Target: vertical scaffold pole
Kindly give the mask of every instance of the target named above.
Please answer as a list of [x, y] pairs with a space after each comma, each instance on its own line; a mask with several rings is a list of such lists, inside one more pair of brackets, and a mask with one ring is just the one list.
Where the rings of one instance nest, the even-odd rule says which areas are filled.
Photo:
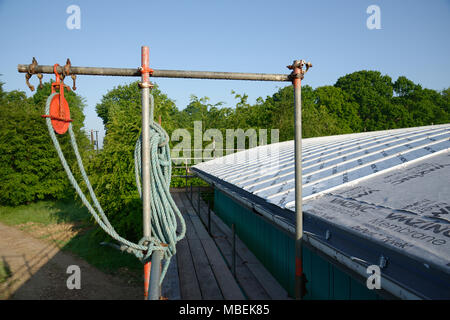
[[163, 251], [157, 250], [158, 251], [154, 250], [152, 254], [151, 270], [150, 279], [150, 289], [149, 300], [158, 300], [160, 299], [161, 291], [159, 283], [160, 282], [161, 270], [161, 261], [163, 257]]
[[[151, 238], [151, 208], [150, 197], [151, 193], [150, 178], [150, 122], [153, 118], [149, 104], [149, 99], [150, 89], [152, 86], [149, 80], [150, 73], [149, 62], [149, 48], [146, 46], [142, 46], [141, 49], [141, 84], [140, 82], [142, 105], [142, 152], [141, 156], [142, 162], [142, 188], [143, 210], [143, 233], [144, 237]], [[147, 261], [144, 265], [144, 299], [148, 300], [149, 294], [150, 276], [151, 266], [151, 262]]]
[[293, 70], [292, 75], [292, 81], [294, 89], [294, 103], [295, 109], [294, 113], [295, 129], [295, 196], [296, 230], [295, 251], [295, 299], [303, 299], [303, 277], [302, 254], [303, 221], [302, 206], [302, 135], [301, 112], [301, 82], [303, 62], [302, 60], [295, 60], [292, 66], [289, 67]]

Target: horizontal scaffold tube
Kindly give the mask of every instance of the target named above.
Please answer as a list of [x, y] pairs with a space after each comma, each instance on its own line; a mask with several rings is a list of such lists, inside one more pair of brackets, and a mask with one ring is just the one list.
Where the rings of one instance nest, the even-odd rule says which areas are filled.
[[[202, 71], [169, 70], [162, 70], [154, 69], [153, 72], [152, 77], [168, 78], [183, 78], [229, 80], [271, 81], [293, 81], [288, 74], [275, 74], [253, 73], [220, 72]], [[110, 68], [88, 67], [82, 67], [72, 66], [70, 69], [70, 74], [81, 75], [115, 76], [134, 76], [139, 77], [141, 76], [141, 72], [139, 68]], [[53, 66], [37, 65], [34, 69], [34, 73], [52, 74], [54, 73]], [[29, 65], [25, 64], [18, 64], [18, 72], [27, 73]], [[63, 74], [63, 66], [57, 67], [57, 72]]]

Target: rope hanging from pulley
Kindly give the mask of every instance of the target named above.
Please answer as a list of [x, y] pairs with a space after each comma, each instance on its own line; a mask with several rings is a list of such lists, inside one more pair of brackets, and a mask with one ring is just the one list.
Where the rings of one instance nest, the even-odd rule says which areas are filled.
[[[151, 204], [151, 237], [144, 237], [136, 244], [120, 236], [111, 225], [100, 204], [94, 192], [87, 175], [79, 152], [72, 126], [71, 120], [61, 119], [51, 114], [52, 103], [57, 104], [60, 100], [58, 95], [63, 94], [64, 87], [60, 85], [60, 93], [54, 92], [48, 97], [45, 108], [47, 128], [61, 162], [70, 181], [82, 201], [101, 228], [110, 236], [127, 247], [126, 251], [131, 252], [144, 263], [150, 260], [153, 251], [160, 250], [164, 252], [165, 261], [159, 284], [162, 283], [173, 255], [176, 255], [176, 243], [184, 238], [186, 230], [185, 221], [170, 194], [171, 168], [170, 150], [168, 145], [169, 137], [164, 129], [151, 119], [150, 126], [150, 147], [151, 173], [150, 182], [151, 188], [150, 192]], [[77, 159], [77, 163], [94, 205], [93, 207], [79, 186], [65, 158], [55, 133], [55, 121], [65, 126], [69, 132], [71, 144]], [[136, 142], [134, 155], [136, 182], [139, 193], [142, 199], [142, 193], [140, 181], [141, 177], [141, 156], [142, 134]], [[149, 95], [151, 114], [153, 114], [154, 102], [153, 95]], [[177, 234], [178, 222], [181, 228]]]

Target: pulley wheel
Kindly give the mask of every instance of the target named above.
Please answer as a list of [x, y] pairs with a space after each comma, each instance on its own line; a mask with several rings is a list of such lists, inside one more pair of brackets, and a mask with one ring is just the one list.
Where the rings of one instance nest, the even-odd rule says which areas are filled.
[[71, 121], [70, 118], [70, 112], [69, 105], [63, 95], [61, 102], [62, 106], [60, 111], [60, 95], [58, 92], [52, 99], [50, 105], [50, 109], [49, 113], [51, 119], [51, 123], [53, 128], [55, 132], [59, 134], [63, 134], [67, 131]]

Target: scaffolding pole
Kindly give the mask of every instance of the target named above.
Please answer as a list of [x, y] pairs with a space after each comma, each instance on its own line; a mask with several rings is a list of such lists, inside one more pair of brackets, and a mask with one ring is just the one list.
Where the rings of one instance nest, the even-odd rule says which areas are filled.
[[[201, 79], [232, 80], [266, 81], [273, 81], [277, 82], [282, 81], [291, 81], [290, 75], [282, 74], [247, 73], [225, 72], [201, 71], [171, 70], [166, 70], [150, 69], [150, 76], [156, 78], [178, 78]], [[113, 68], [91, 67], [84, 67], [70, 66], [70, 75], [85, 75], [108, 76], [141, 77], [141, 68]], [[33, 70], [33, 73], [38, 74], [54, 74], [53, 66], [43, 65], [36, 65]], [[18, 72], [23, 73], [29, 73], [29, 65], [23, 64], [18, 64]], [[64, 74], [64, 66], [60, 66], [56, 69], [58, 73]]]
[[[291, 74], [294, 91], [294, 110], [295, 136], [294, 143], [295, 165], [295, 213], [296, 221], [295, 250], [295, 298], [299, 300], [302, 299], [305, 294], [305, 278], [303, 272], [302, 245], [303, 233], [302, 191], [302, 122], [301, 93], [301, 81], [304, 75], [312, 65], [302, 60], [295, 60], [292, 65], [288, 66], [289, 69], [293, 70]], [[306, 65], [306, 70], [302, 69]]]
[[[153, 119], [153, 114], [150, 113], [149, 98], [151, 84], [149, 80], [149, 48], [144, 45], [141, 49], [141, 81], [140, 85], [141, 89], [142, 117], [142, 148], [141, 153], [142, 165], [142, 190], [143, 212], [143, 233], [144, 237], [151, 238], [151, 197], [150, 174], [151, 167], [150, 160], [150, 123]], [[152, 265], [150, 261], [146, 261], [144, 268], [145, 286], [149, 285], [151, 280], [149, 271], [156, 267], [159, 269], [159, 266]], [[151, 287], [145, 287], [144, 297], [146, 300], [149, 296], [148, 291], [158, 290], [160, 289]], [[154, 294], [150, 293], [150, 297], [154, 298]], [[157, 282], [152, 282], [152, 284]]]

